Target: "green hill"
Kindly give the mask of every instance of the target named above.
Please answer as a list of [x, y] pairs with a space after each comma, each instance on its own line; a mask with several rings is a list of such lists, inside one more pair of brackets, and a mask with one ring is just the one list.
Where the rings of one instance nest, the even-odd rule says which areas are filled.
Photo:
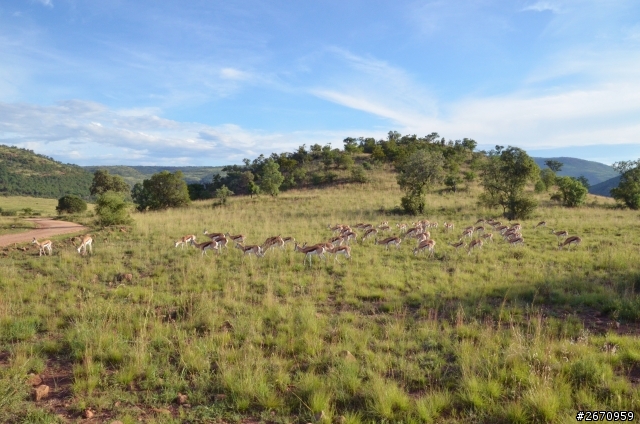
[[619, 186], [621, 176], [619, 175], [615, 177], [590, 187], [589, 189], [589, 193], [604, 196], [611, 197], [610, 190]]
[[88, 198], [93, 175], [77, 165], [63, 164], [49, 157], [37, 154], [30, 150], [4, 145], [0, 145], [0, 194], [7, 195], [21, 195], [37, 197], [58, 198], [68, 194], [73, 194]]
[[210, 183], [214, 175], [220, 173], [223, 167], [189, 166], [178, 167], [164, 166], [85, 166], [84, 169], [92, 173], [99, 169], [107, 170], [110, 174], [122, 176], [124, 180], [132, 186], [136, 183], [140, 182], [151, 177], [152, 175], [166, 170], [170, 172], [182, 171], [185, 180], [188, 184], [195, 183]]
[[618, 173], [610, 166], [597, 162], [574, 158], [566, 157], [543, 158], [535, 157], [533, 158], [540, 167], [542, 169], [546, 168], [545, 161], [548, 160], [555, 160], [563, 163], [564, 165], [558, 175], [574, 177], [585, 176], [588, 180], [590, 185], [596, 185], [610, 179], [618, 176]]

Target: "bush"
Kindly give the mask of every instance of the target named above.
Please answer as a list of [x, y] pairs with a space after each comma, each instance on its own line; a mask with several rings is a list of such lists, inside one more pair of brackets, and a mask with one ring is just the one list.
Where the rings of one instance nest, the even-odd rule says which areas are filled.
[[573, 178], [564, 176], [557, 178], [557, 183], [564, 205], [570, 207], [577, 207], [585, 202], [588, 190], [583, 183]]
[[77, 196], [73, 195], [67, 195], [62, 197], [58, 200], [58, 204], [56, 210], [59, 215], [66, 213], [72, 214], [75, 213], [81, 213], [87, 210], [87, 203], [81, 198]]
[[407, 214], [414, 215], [420, 214], [424, 212], [425, 206], [425, 202], [424, 198], [421, 193], [410, 192], [405, 196], [401, 198], [401, 203], [402, 207]]
[[103, 226], [128, 224], [132, 221], [129, 215], [129, 210], [130, 204], [124, 200], [124, 194], [111, 191], [108, 191], [98, 197], [95, 210], [98, 217], [97, 224]]
[[366, 173], [364, 166], [354, 166], [356, 167], [352, 168], [351, 175], [351, 181], [355, 183], [359, 183], [363, 184], [369, 182], [369, 179]]

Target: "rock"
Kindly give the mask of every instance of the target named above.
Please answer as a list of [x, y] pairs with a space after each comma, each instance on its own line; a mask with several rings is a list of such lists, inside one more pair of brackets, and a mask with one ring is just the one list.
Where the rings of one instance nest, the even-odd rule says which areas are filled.
[[316, 423], [323, 421], [325, 419], [325, 415], [324, 411], [317, 412], [319, 413], [314, 414], [314, 419]]
[[89, 419], [94, 417], [94, 412], [89, 409], [86, 409], [83, 413], [83, 417], [87, 419]]
[[153, 408], [153, 411], [159, 414], [167, 415], [171, 415], [171, 411], [169, 409], [165, 408]]
[[227, 396], [224, 394], [216, 394], [215, 396], [215, 400], [218, 401], [223, 401], [225, 400]]
[[346, 417], [342, 415], [338, 417], [337, 417], [335, 421], [338, 424], [345, 424], [347, 421]]
[[183, 405], [187, 403], [188, 398], [187, 395], [179, 393], [178, 393], [176, 401], [179, 405]]
[[42, 378], [38, 375], [32, 373], [28, 375], [27, 384], [31, 385], [32, 386], [38, 386], [42, 384]]
[[341, 351], [341, 356], [347, 361], [351, 362], [355, 362], [356, 360], [355, 356], [350, 352], [350, 351], [346, 350], [342, 352]]
[[45, 399], [49, 394], [50, 389], [49, 386], [45, 385], [41, 384], [43, 385], [40, 385], [34, 389], [34, 398], [36, 402]]

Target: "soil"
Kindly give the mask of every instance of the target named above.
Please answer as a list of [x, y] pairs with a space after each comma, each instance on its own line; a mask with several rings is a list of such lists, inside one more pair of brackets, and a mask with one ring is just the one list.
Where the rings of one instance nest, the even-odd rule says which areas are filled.
[[39, 240], [43, 240], [56, 235], [82, 232], [88, 230], [88, 228], [77, 223], [55, 220], [47, 218], [33, 218], [27, 220], [33, 222], [34, 222], [37, 228], [33, 230], [14, 234], [9, 234], [0, 236], [0, 247], [8, 246], [19, 243], [31, 242], [34, 237]]

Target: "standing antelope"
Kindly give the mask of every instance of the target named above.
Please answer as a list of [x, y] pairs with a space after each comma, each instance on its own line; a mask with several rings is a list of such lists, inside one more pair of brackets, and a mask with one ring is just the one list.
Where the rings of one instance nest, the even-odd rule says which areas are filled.
[[364, 242], [365, 240], [378, 234], [378, 230], [376, 229], [370, 229], [365, 232], [361, 240]]
[[208, 237], [212, 239], [215, 238], [225, 236], [225, 234], [223, 233], [210, 233], [205, 229], [203, 233], [203, 234], [208, 236]]
[[257, 257], [263, 257], [264, 255], [261, 246], [256, 245], [252, 245], [244, 246], [243, 244], [237, 243], [236, 242], [235, 247], [243, 252], [243, 262], [244, 260], [244, 256], [253, 254]]
[[285, 245], [289, 243], [295, 243], [295, 238], [293, 237], [285, 237], [282, 239]]
[[565, 245], [569, 249], [572, 244], [577, 246], [582, 242], [581, 238], [577, 236], [573, 236], [568, 238], [563, 242], [563, 243], [559, 245], [559, 250], [561, 250]]
[[475, 248], [476, 249], [481, 249], [483, 245], [483, 241], [480, 239], [475, 239], [470, 242], [468, 249], [468, 255], [471, 255], [471, 251]]
[[336, 246], [332, 248], [327, 250], [330, 253], [334, 254], [334, 261], [339, 262], [338, 259], [338, 255], [342, 255], [346, 258], [350, 260], [351, 260], [351, 248], [348, 246]]
[[280, 235], [276, 236], [267, 238], [265, 242], [262, 247], [262, 250], [265, 252], [277, 246], [284, 250], [285, 245], [284, 241]]
[[557, 232], [552, 229], [551, 232], [554, 235], [558, 238], [558, 241], [561, 238], [566, 238], [569, 236], [568, 232], [563, 230], [561, 231], [557, 231]]
[[311, 267], [311, 259], [314, 255], [320, 258], [327, 259], [324, 255], [325, 251], [325, 246], [321, 244], [308, 247], [300, 246], [296, 242], [294, 249], [294, 251], [300, 252], [305, 254], [305, 257], [303, 259], [303, 265], [306, 261], [307, 257], [309, 258], [309, 262]]
[[546, 221], [541, 221], [533, 228], [536, 229], [539, 227], [542, 227], [547, 225]]
[[379, 241], [376, 238], [375, 244], [381, 245], [385, 245], [386, 246], [386, 250], [388, 250], [390, 245], [395, 245], [398, 250], [399, 248], [402, 240], [398, 237], [389, 237]]
[[491, 233], [484, 233], [481, 237], [486, 240], [493, 242], [493, 234]]
[[445, 230], [448, 231], [453, 231], [454, 229], [454, 225], [453, 223], [449, 223], [445, 222], [444, 225]]
[[457, 250], [463, 247], [465, 247], [465, 243], [464, 241], [460, 241], [456, 243], [451, 243], [449, 244]]
[[204, 243], [196, 243], [195, 240], [192, 240], [191, 243], [193, 246], [201, 250], [201, 257], [202, 255], [206, 255], [208, 256], [207, 250], [216, 250], [219, 255], [220, 251], [217, 242], [213, 240], [202, 242]]
[[524, 245], [524, 241], [523, 237], [514, 237], [510, 239], [509, 238], [508, 242], [510, 246], [523, 245]]
[[196, 240], [196, 236], [194, 235], [185, 235], [187, 236], [183, 236], [180, 240], [175, 241], [175, 246], [173, 247], [177, 247], [181, 244], [183, 249], [185, 244], [190, 244], [192, 240], [194, 241]]
[[89, 247], [89, 250], [91, 254], [92, 252], [92, 244], [93, 240], [91, 236], [90, 235], [86, 235], [81, 238], [81, 243], [79, 247], [77, 249], [78, 253], [82, 254], [86, 254], [87, 252], [87, 247]]
[[52, 241], [48, 240], [46, 240], [42, 242], [38, 242], [36, 238], [34, 237], [31, 243], [36, 244], [39, 248], [39, 256], [42, 256], [43, 252], [44, 253], [46, 257], [46, 252], [48, 249], [50, 257], [52, 254]]
[[407, 229], [407, 224], [401, 223], [397, 223], [396, 226], [401, 232], [405, 232]]
[[229, 233], [225, 233], [224, 235], [229, 238], [232, 242], [237, 243], [244, 243], [245, 239], [245, 235], [241, 234], [236, 235], [232, 235]]
[[431, 256], [434, 254], [434, 250], [436, 243], [434, 240], [430, 239], [426, 240], [418, 245], [413, 251], [414, 255], [416, 255], [420, 252], [425, 250], [425, 249], [429, 251], [430, 252], [429, 256]]

